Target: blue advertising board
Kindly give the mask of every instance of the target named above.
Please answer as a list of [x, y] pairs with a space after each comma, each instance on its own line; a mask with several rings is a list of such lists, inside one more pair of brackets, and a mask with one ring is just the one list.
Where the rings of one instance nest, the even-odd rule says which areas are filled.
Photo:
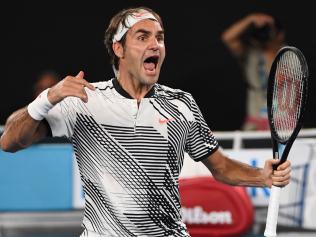
[[0, 211], [10, 211], [63, 210], [72, 208], [72, 190], [73, 174], [72, 176], [73, 150], [71, 144], [38, 144], [15, 153], [8, 153], [0, 150]]

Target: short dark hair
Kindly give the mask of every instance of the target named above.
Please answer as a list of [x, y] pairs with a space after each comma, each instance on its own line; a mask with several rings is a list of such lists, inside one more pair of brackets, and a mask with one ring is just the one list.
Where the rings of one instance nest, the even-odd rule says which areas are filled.
[[[163, 24], [160, 16], [155, 12], [151, 9], [146, 7], [138, 7], [136, 8], [132, 8], [124, 9], [119, 12], [113, 17], [112, 18], [109, 25], [107, 29], [106, 29], [104, 42], [110, 57], [111, 64], [114, 65], [116, 70], [118, 70], [119, 63], [119, 59], [115, 54], [112, 47], [113, 41], [113, 37], [116, 33], [118, 29], [120, 23], [122, 23], [125, 27], [126, 25], [125, 20], [127, 16], [138, 12], [142, 10], [145, 10], [153, 14], [160, 24], [163, 29]], [[123, 45], [123, 48], [125, 46], [126, 34], [125, 34], [119, 42]]]

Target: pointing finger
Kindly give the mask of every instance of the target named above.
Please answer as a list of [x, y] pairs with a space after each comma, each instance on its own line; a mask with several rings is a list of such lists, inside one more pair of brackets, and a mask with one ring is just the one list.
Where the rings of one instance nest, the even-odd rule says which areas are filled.
[[79, 72], [76, 76], [76, 78], [81, 78], [82, 80], [84, 76], [84, 72], [83, 71], [79, 71]]
[[83, 71], [81, 75], [79, 71], [79, 74], [76, 76], [77, 80], [75, 80], [76, 82], [81, 84], [90, 89], [91, 90], [95, 90], [95, 87], [90, 83], [84, 79], [80, 77], [78, 77], [78, 75], [80, 76], [82, 75], [83, 77]]

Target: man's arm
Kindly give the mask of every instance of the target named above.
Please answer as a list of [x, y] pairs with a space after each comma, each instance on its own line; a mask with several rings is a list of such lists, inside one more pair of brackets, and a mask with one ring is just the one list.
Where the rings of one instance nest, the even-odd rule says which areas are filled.
[[40, 140], [45, 137], [49, 134], [49, 128], [47, 124], [43, 121], [38, 121], [33, 119], [29, 114], [26, 106], [14, 112], [7, 120], [5, 126], [4, 131], [0, 139], [1, 149], [8, 152], [15, 152], [24, 148]]
[[273, 171], [272, 165], [278, 163], [279, 161], [274, 159], [268, 160], [265, 163], [264, 168], [258, 168], [252, 167], [244, 163], [231, 159], [224, 155], [221, 151], [218, 150], [210, 156], [202, 161], [205, 166], [210, 170], [214, 178], [219, 181], [230, 185], [249, 186], [263, 187], [267, 186], [271, 188], [272, 184], [278, 186], [283, 186], [288, 184], [290, 179], [290, 162], [288, 161], [279, 166], [277, 170]]
[[259, 13], [254, 13], [249, 15], [234, 23], [223, 32], [221, 38], [225, 45], [229, 48], [233, 55], [240, 57], [244, 54], [245, 49], [243, 44], [241, 40], [241, 36], [252, 23], [257, 27], [261, 27], [265, 24], [273, 24], [274, 20], [271, 16], [265, 14]]
[[45, 99], [50, 106], [56, 105], [58, 103], [68, 96], [74, 96], [80, 98], [82, 101], [87, 102], [88, 98], [84, 88], [86, 87], [92, 90], [95, 90], [94, 86], [86, 81], [84, 78], [84, 74], [81, 70], [76, 77], [68, 76], [46, 92], [46, 94], [41, 94], [33, 103], [31, 112], [29, 107], [23, 108], [13, 113], [7, 120], [4, 131], [0, 139], [0, 145], [3, 151], [14, 152], [20, 150], [45, 137], [49, 134], [49, 127], [44, 121], [43, 111], [47, 110], [47, 104], [41, 102]]

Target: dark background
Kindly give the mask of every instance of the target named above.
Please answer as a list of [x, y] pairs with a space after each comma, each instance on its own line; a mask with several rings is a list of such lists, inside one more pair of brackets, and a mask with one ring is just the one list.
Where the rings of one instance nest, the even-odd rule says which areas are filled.
[[220, 36], [224, 29], [237, 20], [251, 12], [264, 12], [277, 16], [282, 22], [286, 30], [288, 44], [298, 47], [306, 56], [310, 71], [310, 92], [309, 105], [305, 119], [305, 128], [316, 127], [316, 110], [314, 110], [316, 98], [314, 78], [315, 65], [313, 56], [316, 52], [316, 42], [314, 22], [315, 9], [312, 5], [312, 1], [288, 1], [246, 0], [231, 1], [227, 0], [215, 1], [122, 1], [99, 1], [71, 2], [45, 1], [1, 3], [1, 65], [0, 124], [4, 124], [7, 116], [15, 110], [28, 104], [32, 99], [32, 86], [39, 72], [48, 69], [56, 70], [61, 76], [74, 75], [80, 70], [84, 70], [87, 80], [93, 82], [110, 79], [113, 75], [105, 47], [103, 43], [104, 32], [112, 16], [120, 10], [132, 6], [146, 6], [152, 8], [161, 15], [165, 25], [167, 57], [164, 63], [159, 83], [191, 92], [200, 106], [206, 120], [214, 131], [240, 129], [245, 112], [246, 87], [237, 64], [220, 40]]

